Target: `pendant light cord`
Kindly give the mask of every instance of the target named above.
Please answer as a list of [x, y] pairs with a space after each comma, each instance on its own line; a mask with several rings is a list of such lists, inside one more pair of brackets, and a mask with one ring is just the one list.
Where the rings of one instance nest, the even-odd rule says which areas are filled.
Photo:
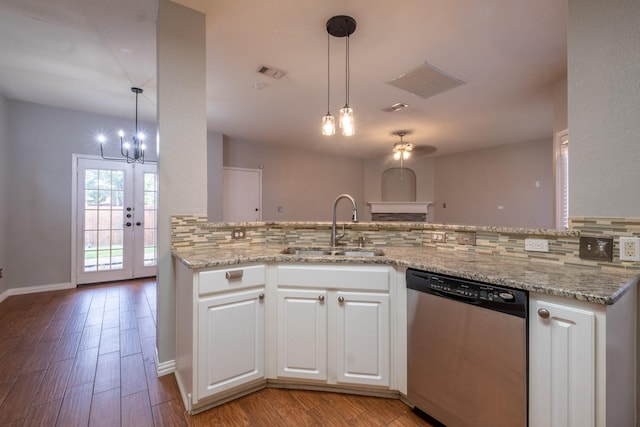
[[330, 113], [330, 36], [328, 32], [327, 34], [327, 115], [331, 114]]
[[138, 97], [139, 93], [135, 91], [136, 99], [135, 120], [135, 138], [139, 137], [138, 136]]
[[[350, 55], [349, 54], [349, 35], [347, 35], [346, 38], [346, 65], [345, 69], [346, 79], [346, 106], [350, 105], [349, 104], [350, 81], [350, 68], [349, 59]], [[348, 27], [348, 23], [347, 21], [347, 25]]]

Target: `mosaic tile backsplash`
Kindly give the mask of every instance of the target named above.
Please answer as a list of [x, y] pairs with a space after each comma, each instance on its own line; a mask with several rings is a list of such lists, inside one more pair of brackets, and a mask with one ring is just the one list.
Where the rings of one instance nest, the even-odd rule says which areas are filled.
[[[640, 218], [591, 218], [577, 217], [570, 219], [570, 230], [556, 230], [450, 225], [398, 222], [345, 223], [346, 236], [341, 242], [351, 246], [357, 246], [360, 239], [364, 239], [364, 246], [431, 247], [446, 251], [467, 251], [492, 255], [522, 258], [537, 262], [579, 266], [586, 268], [640, 270], [640, 262], [619, 261], [619, 236], [640, 236]], [[206, 215], [180, 215], [172, 217], [172, 249], [199, 247], [217, 247], [221, 245], [234, 245], [239, 246], [258, 245], [328, 246], [331, 227], [331, 222], [263, 222], [241, 223], [208, 223]], [[578, 255], [580, 235], [614, 237], [614, 255], [612, 263], [580, 259]], [[545, 238], [549, 244], [549, 253], [524, 252], [524, 241], [526, 237]], [[477, 245], [459, 245], [456, 238], [459, 232], [475, 232]], [[245, 231], [245, 238], [233, 239], [234, 230]], [[447, 236], [445, 242], [433, 240], [434, 233]], [[338, 232], [342, 230], [342, 221]]]

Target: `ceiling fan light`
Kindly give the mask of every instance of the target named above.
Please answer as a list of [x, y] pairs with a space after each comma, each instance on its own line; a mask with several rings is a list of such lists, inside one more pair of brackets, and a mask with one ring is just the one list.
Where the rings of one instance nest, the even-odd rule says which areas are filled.
[[394, 160], [400, 160], [401, 156], [401, 152], [399, 151], [394, 151], [393, 156]]
[[406, 160], [410, 158], [411, 154], [410, 152], [405, 150], [405, 151], [402, 152], [403, 161], [404, 160]]

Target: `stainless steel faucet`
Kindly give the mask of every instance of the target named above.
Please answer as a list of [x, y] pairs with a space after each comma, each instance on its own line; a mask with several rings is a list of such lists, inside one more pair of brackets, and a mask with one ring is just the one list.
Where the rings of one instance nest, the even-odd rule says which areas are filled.
[[338, 241], [345, 236], [344, 227], [342, 233], [338, 235], [336, 231], [336, 208], [339, 201], [344, 198], [348, 198], [352, 203], [353, 207], [352, 221], [357, 223], [358, 219], [357, 212], [357, 207], [356, 203], [354, 199], [351, 195], [347, 194], [340, 194], [335, 200], [333, 204], [332, 213], [332, 218], [331, 243], [331, 247], [335, 247], [338, 245]]

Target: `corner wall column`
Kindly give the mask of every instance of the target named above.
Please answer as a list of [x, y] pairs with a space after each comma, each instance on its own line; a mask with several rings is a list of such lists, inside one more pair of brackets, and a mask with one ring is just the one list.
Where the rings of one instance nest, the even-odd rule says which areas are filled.
[[162, 364], [175, 359], [175, 286], [170, 245], [170, 216], [178, 214], [207, 214], [207, 184], [206, 65], [206, 23], [204, 14], [166, 0], [158, 0], [157, 32], [158, 140], [159, 205], [158, 221], [157, 330], [158, 370]]

